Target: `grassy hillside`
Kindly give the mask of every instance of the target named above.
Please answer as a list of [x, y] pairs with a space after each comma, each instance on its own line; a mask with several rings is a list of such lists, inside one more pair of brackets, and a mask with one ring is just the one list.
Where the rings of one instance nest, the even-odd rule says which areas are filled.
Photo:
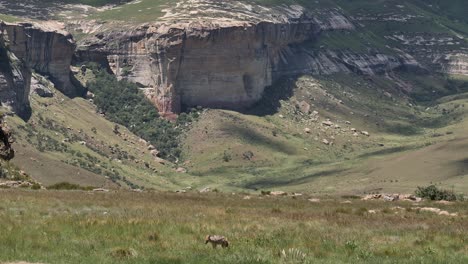
[[[453, 80], [449, 87], [444, 79], [400, 75], [401, 79], [423, 90], [434, 90], [445, 97], [436, 96], [422, 103], [415, 102], [393, 87], [394, 82], [384, 77], [364, 77], [344, 74], [318, 77], [305, 76], [295, 79], [285, 79], [267, 90], [266, 96], [255, 108], [243, 113], [221, 110], [201, 110], [199, 118], [182, 137], [182, 155], [178, 163], [162, 165], [151, 154], [146, 144], [120, 124], [116, 133], [116, 124], [105, 119], [91, 102], [79, 98], [69, 99], [50, 87], [55, 94], [53, 98], [41, 98], [33, 93], [32, 100], [33, 115], [27, 123], [15, 117], [6, 120], [12, 127], [17, 139], [17, 155], [13, 162], [46, 186], [65, 181], [86, 186], [113, 188], [150, 188], [175, 190], [189, 186], [200, 189], [208, 186], [223, 191], [238, 191], [281, 190], [323, 194], [359, 194], [375, 192], [412, 192], [416, 187], [432, 183], [460, 192], [468, 193], [466, 138], [463, 133], [468, 125], [466, 118], [468, 98], [463, 92], [464, 82]], [[305, 102], [310, 108], [306, 114], [300, 108]], [[175, 173], [178, 166], [186, 169], [188, 173]], [[321, 123], [327, 120], [334, 122], [332, 127]], [[361, 131], [367, 131], [371, 136], [365, 136]]]
[[[179, 163], [162, 165], [152, 157], [147, 148], [140, 140], [123, 127], [121, 136], [113, 131], [116, 124], [99, 115], [94, 105], [86, 100], [65, 98], [57, 92], [55, 99], [33, 97], [34, 116], [26, 123], [16, 118], [12, 120], [18, 132], [20, 154], [15, 162], [32, 173], [35, 178], [47, 184], [54, 184], [62, 179], [80, 184], [97, 186], [150, 187], [173, 190], [188, 186], [199, 188], [208, 186], [225, 191], [248, 191], [280, 189], [323, 194], [385, 192], [410, 192], [420, 185], [434, 183], [468, 193], [464, 132], [468, 124], [466, 119], [468, 86], [465, 77], [402, 71], [397, 70], [386, 75], [374, 76], [363, 76], [355, 74], [338, 74], [327, 76], [301, 76], [286, 78], [266, 90], [264, 99], [253, 109], [241, 113], [210, 109], [200, 110], [201, 117], [182, 138], [180, 145], [174, 144], [176, 136], [167, 137], [150, 127], [143, 114], [134, 118], [122, 107], [123, 101], [109, 102], [116, 116], [107, 115], [107, 119], [129, 126], [136, 122], [142, 125], [130, 128], [142, 137], [152, 134], [159, 142], [162, 150], [166, 142], [169, 150], [166, 156]], [[395, 54], [400, 49], [412, 54], [424, 65], [429, 64], [439, 55], [458, 51], [467, 46], [468, 26], [459, 11], [467, 5], [462, 1], [404, 1], [332, 0], [316, 1], [294, 0], [244, 0], [268, 6], [299, 3], [319, 17], [336, 8], [355, 21], [356, 31], [325, 31], [319, 38], [304, 46], [314, 52], [324, 49], [332, 51], [350, 51], [360, 54]], [[109, 21], [142, 22], [155, 21], [164, 13], [163, 9], [175, 2], [142, 0], [113, 9], [96, 11], [87, 18]], [[454, 38], [439, 45], [422, 46], [398, 40], [395, 36], [410, 38]], [[106, 93], [117, 85], [113, 81], [95, 102], [102, 107], [106, 102]], [[100, 5], [110, 1], [94, 1], [87, 4]], [[189, 173], [175, 173], [178, 167], [186, 169]], [[116, 27], [115, 23], [105, 23], [104, 27]], [[171, 154], [178, 152], [179, 147], [183, 150], [180, 156]], [[321, 124], [329, 119], [333, 126]], [[49, 173], [51, 165], [59, 169]]]
[[171, 164], [163, 165], [153, 157], [147, 144], [124, 127], [109, 121], [97, 113], [96, 107], [89, 101], [79, 98], [71, 99], [66, 97], [52, 87], [46, 80], [42, 79], [43, 83], [50, 86], [55, 96], [51, 98], [43, 98], [33, 93], [31, 100], [33, 116], [26, 122], [16, 117], [8, 117], [7, 122], [12, 127], [16, 140], [15, 147], [17, 154], [13, 162], [26, 171], [35, 179], [47, 186], [53, 184], [65, 181], [86, 186], [117, 188], [137, 188], [150, 187], [159, 189], [164, 188], [176, 188], [174, 183], [178, 178]]
[[[468, 191], [465, 163], [466, 153], [464, 132], [468, 124], [466, 118], [466, 98], [461, 94], [456, 97], [450, 96], [435, 102], [419, 103], [409, 102], [397, 93], [389, 94], [394, 83], [381, 77], [365, 78], [346, 75], [337, 75], [318, 78], [304, 76], [295, 81], [286, 81], [268, 89], [266, 98], [254, 109], [245, 114], [220, 110], [211, 110], [205, 113], [188, 134], [185, 143], [185, 159], [189, 161], [189, 174], [196, 176], [201, 183], [222, 189], [274, 190], [278, 189], [326, 194], [341, 193], [398, 192], [410, 192], [419, 185], [435, 183], [464, 192]], [[317, 111], [316, 115], [305, 114], [299, 110], [298, 102], [307, 102], [311, 107], [310, 112]], [[273, 89], [284, 91], [291, 89], [290, 95], [278, 99], [269, 96], [281, 94]], [[329, 119], [341, 128], [329, 127], [321, 123]], [[359, 131], [369, 131], [370, 137], [362, 135]], [[444, 85], [436, 87], [442, 92], [446, 92]], [[415, 78], [413, 85], [421, 85]], [[323, 139], [333, 144], [324, 144]], [[355, 135], [351, 128], [358, 130]], [[434, 78], [432, 84], [438, 83]]]

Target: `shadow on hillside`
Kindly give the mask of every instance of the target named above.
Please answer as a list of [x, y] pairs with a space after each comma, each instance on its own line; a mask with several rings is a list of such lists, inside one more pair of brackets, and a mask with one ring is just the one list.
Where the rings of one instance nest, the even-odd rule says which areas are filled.
[[234, 124], [225, 125], [221, 128], [227, 133], [235, 137], [237, 137], [244, 141], [248, 144], [254, 145], [258, 145], [262, 147], [268, 148], [276, 152], [281, 152], [290, 155], [295, 155], [296, 151], [293, 147], [286, 144], [270, 138], [252, 129], [246, 127], [242, 127], [238, 124], [232, 123]]
[[286, 177], [270, 179], [266, 178], [255, 181], [249, 182], [242, 187], [249, 189], [262, 189], [269, 188], [282, 187], [290, 185], [297, 185], [306, 183], [313, 179], [313, 178], [327, 176], [332, 176], [340, 173], [346, 170], [343, 169], [333, 169], [329, 170], [323, 171], [318, 172], [298, 178], [293, 178], [285, 179]]
[[458, 167], [459, 172], [455, 175], [453, 176], [461, 176], [466, 175], [468, 171], [468, 158], [464, 158], [466, 159], [457, 160], [459, 161], [454, 161], [453, 164], [457, 169]]
[[70, 74], [70, 78], [71, 82], [75, 89], [74, 88], [74, 93], [66, 95], [69, 96], [70, 98], [81, 97], [85, 97], [88, 91], [88, 89], [84, 86], [81, 83], [73, 74]]
[[271, 86], [265, 88], [263, 95], [261, 100], [247, 110], [241, 111], [241, 113], [246, 114], [259, 116], [263, 116], [272, 115], [278, 112], [281, 106], [280, 100], [287, 100], [294, 95], [294, 88], [296, 87], [296, 83], [297, 77], [283, 77], [277, 81]]

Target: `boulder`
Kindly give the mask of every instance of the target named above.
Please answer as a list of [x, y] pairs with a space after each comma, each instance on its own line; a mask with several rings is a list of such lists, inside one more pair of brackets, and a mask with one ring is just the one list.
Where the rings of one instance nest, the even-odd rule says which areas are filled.
[[107, 189], [101, 188], [97, 188], [92, 190], [94, 191], [92, 192], [109, 192], [109, 190]]
[[381, 198], [383, 196], [380, 194], [370, 194], [365, 196], [360, 200], [376, 200]]
[[44, 86], [40, 86], [35, 88], [34, 91], [38, 96], [45, 98], [51, 98], [55, 95], [54, 94], [51, 90]]
[[329, 127], [334, 125], [334, 123], [329, 120], [325, 120], [327, 121], [323, 121], [322, 124], [322, 125], [326, 126], [330, 126]]
[[94, 99], [95, 98], [95, 94], [89, 91], [87, 91], [85, 98], [88, 99]]
[[153, 145], [150, 145], [146, 148], [150, 151], [154, 150], [157, 148]]
[[383, 195], [383, 200], [388, 201], [397, 201], [399, 198], [399, 196], [397, 195]]
[[283, 191], [274, 191], [270, 192], [270, 195], [275, 196], [283, 196], [287, 195], [287, 193]]
[[198, 192], [203, 193], [207, 193], [212, 191], [213, 190], [209, 187], [206, 187], [202, 189]]
[[441, 209], [437, 208], [429, 207], [424, 207], [422, 208], [416, 208], [419, 209], [421, 211], [426, 212], [430, 212], [437, 213], [441, 212]]
[[309, 114], [310, 112], [310, 108], [311, 108], [310, 104], [306, 103], [308, 102], [302, 101], [300, 102], [298, 102], [296, 106], [297, 106], [297, 107], [301, 112], [305, 114]]

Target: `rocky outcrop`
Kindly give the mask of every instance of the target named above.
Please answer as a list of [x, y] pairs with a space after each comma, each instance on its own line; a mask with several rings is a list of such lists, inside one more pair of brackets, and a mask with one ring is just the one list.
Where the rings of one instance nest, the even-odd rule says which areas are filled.
[[[197, 11], [187, 12], [176, 9], [171, 11], [161, 22], [143, 25], [129, 30], [113, 31], [101, 34], [84, 42], [79, 52], [79, 56], [83, 60], [96, 60], [101, 61], [104, 54], [112, 71], [118, 76], [139, 84], [162, 113], [178, 112], [185, 106], [199, 106], [238, 109], [245, 108], [260, 100], [266, 87], [284, 73], [280, 70], [290, 56], [288, 46], [316, 38], [322, 29], [352, 29], [352, 25], [344, 16], [337, 13], [326, 20], [320, 20], [299, 6], [281, 7], [269, 9], [255, 6], [239, 6], [238, 2], [227, 3], [215, 1], [196, 1], [210, 6], [198, 7]], [[224, 14], [224, 18], [210, 18], [209, 12]], [[194, 12], [198, 12], [199, 19], [193, 20]], [[170, 19], [177, 16], [177, 23]], [[179, 5], [178, 9], [183, 9], [184, 5]], [[232, 18], [233, 13], [239, 15]]]
[[49, 23], [38, 24], [26, 23], [13, 24], [5, 23], [0, 23], [0, 29], [6, 37], [9, 49], [18, 59], [25, 63], [25, 66], [41, 74], [49, 76], [59, 90], [70, 96], [75, 96], [80, 92], [71, 84], [71, 75], [70, 66], [76, 45], [72, 37], [69, 33], [62, 31], [59, 24]]
[[8, 161], [14, 158], [15, 153], [13, 148], [11, 144], [13, 143], [13, 139], [11, 135], [10, 129], [3, 122], [3, 120], [0, 120], [0, 159]]
[[0, 34], [0, 101], [2, 106], [9, 108], [23, 118], [27, 119], [31, 112], [29, 101], [29, 96], [31, 75], [31, 71], [13, 54], [7, 50], [4, 41], [2, 34]]
[[354, 73], [366, 75], [384, 74], [401, 68], [410, 69], [421, 69], [422, 67], [413, 57], [408, 54], [401, 52], [391, 55], [377, 52], [365, 54], [361, 54], [349, 51], [344, 51], [320, 50], [321, 51], [307, 49], [300, 45], [296, 45], [287, 48], [290, 56], [285, 57], [285, 61], [277, 69], [280, 76], [286, 74], [290, 75], [307, 74], [327, 75], [340, 72], [347, 73]]
[[441, 65], [440, 71], [445, 73], [457, 75], [463, 75], [468, 76], [468, 53], [463, 53], [459, 52], [461, 53], [448, 54], [436, 60], [435, 59], [436, 64]]
[[369, 75], [383, 73], [402, 67], [419, 67], [418, 63], [410, 56], [403, 52], [398, 52], [394, 55], [387, 55], [379, 53], [357, 54], [347, 51], [339, 52], [309, 48], [304, 43], [312, 43], [319, 38], [322, 32], [330, 30], [353, 30], [354, 26], [347, 17], [343, 15], [340, 9], [330, 9], [316, 13], [297, 5], [269, 8], [235, 2], [198, 0], [189, 2], [183, 1], [172, 9], [166, 10], [167, 14], [160, 22], [142, 25], [138, 27], [104, 32], [82, 42], [78, 56], [81, 60], [104, 62], [118, 77], [137, 83], [146, 93], [162, 113], [176, 113], [185, 107], [199, 106], [220, 108], [239, 109], [248, 107], [260, 100], [267, 87], [273, 84], [275, 80], [285, 75], [294, 75], [306, 73], [319, 74], [330, 74], [338, 72], [353, 72]]

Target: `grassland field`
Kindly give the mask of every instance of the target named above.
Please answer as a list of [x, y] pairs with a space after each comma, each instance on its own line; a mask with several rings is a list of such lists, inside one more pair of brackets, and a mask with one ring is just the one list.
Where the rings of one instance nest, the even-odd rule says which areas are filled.
[[[0, 262], [28, 261], [35, 263], [249, 263], [468, 263], [468, 204], [464, 202], [445, 204], [426, 202], [416, 204], [405, 202], [362, 201], [353, 197], [318, 197], [320, 202], [312, 202], [305, 196], [294, 199], [290, 197], [272, 197], [240, 194], [218, 193], [201, 194], [193, 192], [182, 194], [163, 192], [149, 192], [143, 193], [123, 192], [98, 193], [79, 191], [46, 191], [0, 190], [0, 220], [2, 224], [0, 235]], [[204, 237], [209, 234], [225, 235], [231, 243], [228, 249], [213, 249], [204, 243]], [[420, 211], [414, 207], [437, 207], [459, 215], [451, 217]]]

